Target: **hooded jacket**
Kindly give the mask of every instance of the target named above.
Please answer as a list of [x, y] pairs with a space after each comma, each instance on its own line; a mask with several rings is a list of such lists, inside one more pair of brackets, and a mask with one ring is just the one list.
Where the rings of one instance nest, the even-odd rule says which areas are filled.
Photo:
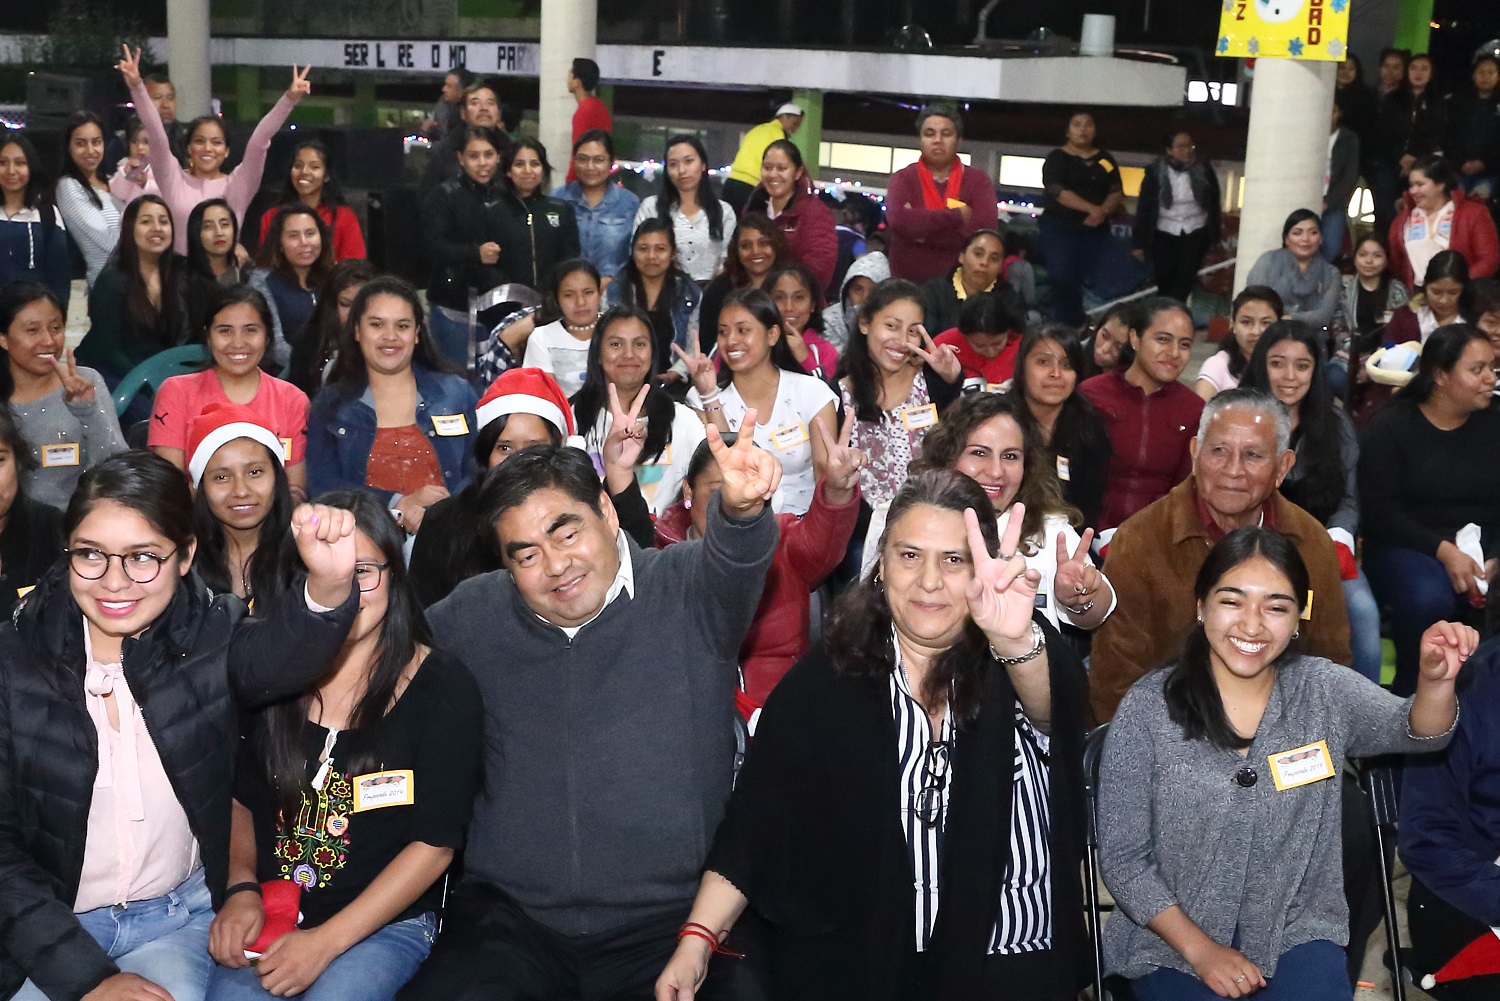
[[[817, 195], [809, 180], [805, 180], [794, 192], [788, 204], [772, 221], [785, 235], [791, 254], [812, 270], [822, 288], [832, 281], [838, 254], [838, 237], [832, 212]], [[769, 212], [769, 196], [763, 186], [758, 186], [747, 200], [746, 212]]]
[[841, 285], [838, 300], [827, 307], [822, 313], [824, 324], [823, 335], [842, 355], [854, 324], [854, 315], [845, 316], [845, 306], [850, 285], [856, 278], [868, 278], [876, 284], [891, 278], [890, 262], [882, 251], [872, 251], [857, 259], [850, 266]]

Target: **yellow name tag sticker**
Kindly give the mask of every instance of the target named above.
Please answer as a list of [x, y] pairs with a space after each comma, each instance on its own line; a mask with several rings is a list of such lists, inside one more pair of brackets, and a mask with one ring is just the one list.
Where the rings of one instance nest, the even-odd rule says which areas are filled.
[[435, 415], [431, 418], [435, 433], [440, 436], [446, 437], [463, 436], [470, 433], [465, 414], [456, 414], [454, 415]]
[[44, 468], [79, 466], [80, 462], [80, 446], [75, 443], [46, 445], [42, 448], [41, 463]]
[[1115, 170], [1115, 166], [1109, 159], [1099, 159], [1099, 165], [1107, 172], [1112, 172]]
[[292, 462], [292, 438], [279, 438], [281, 444], [284, 463], [289, 464]]
[[34, 590], [35, 585], [22, 587], [17, 589], [17, 599], [23, 598]]
[[414, 804], [414, 774], [412, 770], [393, 770], [356, 776], [354, 780], [354, 813], [395, 806], [410, 805]]
[[1311, 589], [1309, 589], [1305, 606], [1300, 617], [1304, 621], [1310, 621], [1312, 616], [1314, 593]]
[[805, 425], [801, 421], [770, 432], [772, 446], [779, 451], [783, 451], [805, 443], [809, 441], [809, 434]]
[[985, 392], [996, 394], [1007, 393], [1011, 387], [1011, 381], [999, 383], [987, 382], [985, 385]]
[[913, 407], [909, 406], [902, 408], [901, 417], [903, 428], [909, 431], [924, 429], [940, 423], [936, 405], [930, 403], [926, 405]]
[[1059, 456], [1056, 459], [1056, 470], [1059, 481], [1070, 481], [1070, 462], [1067, 457]]
[[965, 207], [968, 204], [958, 199], [948, 198], [946, 200], [946, 208], [953, 209]]
[[1336, 772], [1326, 740], [1321, 741], [1267, 756], [1276, 790], [1283, 791], [1335, 777]]

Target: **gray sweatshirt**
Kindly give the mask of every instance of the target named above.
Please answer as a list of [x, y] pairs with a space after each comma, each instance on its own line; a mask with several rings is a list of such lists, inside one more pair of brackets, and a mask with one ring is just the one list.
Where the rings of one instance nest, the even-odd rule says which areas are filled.
[[[114, 408], [114, 401], [101, 375], [91, 368], [79, 367], [79, 374], [94, 384], [94, 400], [89, 403], [65, 402], [62, 388], [36, 400], [24, 403], [10, 402], [11, 413], [22, 436], [30, 446], [38, 466], [27, 477], [25, 492], [31, 499], [65, 511], [80, 475], [90, 467], [127, 448]], [[62, 446], [76, 446], [76, 451]]]
[[723, 518], [715, 495], [703, 540], [645, 552], [630, 544], [634, 593], [622, 592], [572, 639], [530, 611], [506, 571], [469, 579], [427, 613], [438, 643], [461, 658], [476, 677], [484, 700], [486, 728], [485, 788], [477, 800], [466, 851], [466, 877], [497, 886], [517, 901], [530, 917], [567, 936], [596, 933], [679, 907], [684, 916], [694, 898], [707, 850], [730, 791], [734, 747], [732, 719], [739, 647], [757, 608], [779, 531], [771, 511], [743, 523]]
[[[1347, 757], [1442, 750], [1452, 733], [1421, 740], [1409, 734], [1410, 699], [1398, 699], [1348, 668], [1320, 658], [1298, 657], [1280, 668], [1259, 728], [1246, 757], [1203, 740], [1188, 742], [1168, 715], [1163, 692], [1167, 669], [1147, 674], [1128, 691], [1111, 726], [1102, 757], [1099, 800], [1102, 877], [1121, 909], [1104, 927], [1105, 970], [1134, 979], [1162, 966], [1193, 973], [1185, 959], [1145, 925], [1174, 903], [1212, 940], [1229, 946], [1238, 928], [1240, 950], [1270, 978], [1281, 955], [1291, 948], [1317, 939], [1347, 945], [1348, 923], [1341, 864], [1341, 782], [1338, 776], [1278, 792], [1267, 757], [1325, 740], [1338, 770]], [[1233, 780], [1237, 770], [1253, 766], [1258, 780], [1248, 788]]]

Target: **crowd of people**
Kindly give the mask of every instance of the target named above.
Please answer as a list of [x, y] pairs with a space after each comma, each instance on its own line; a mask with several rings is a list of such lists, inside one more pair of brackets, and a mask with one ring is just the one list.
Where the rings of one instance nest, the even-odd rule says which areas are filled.
[[[1143, 998], [1350, 998], [1370, 928], [1351, 921], [1345, 775], [1352, 757], [1411, 754], [1400, 848], [1412, 872], [1413, 961], [1435, 977], [1500, 918], [1500, 818], [1490, 809], [1500, 764], [1489, 722], [1500, 709], [1500, 640], [1482, 643], [1500, 574], [1499, 260], [1489, 208], [1500, 136], [1494, 59], [1475, 63], [1473, 100], [1436, 101], [1419, 56], [1369, 106], [1343, 75], [1335, 131], [1394, 128], [1392, 106], [1412, 110], [1385, 226], [1350, 241], [1335, 201], [1295, 211], [1228, 311], [1229, 334], [1189, 377], [1199, 333], [1185, 301], [1221, 224], [1218, 182], [1186, 131], [1172, 132], [1141, 187], [1133, 248], [1152, 267], [1159, 294], [1111, 307], [1086, 327], [1083, 295], [1126, 194], [1090, 113], [1074, 113], [1044, 168], [1046, 301], [1014, 233], [1000, 229], [993, 181], [961, 158], [963, 114], [932, 104], [915, 118], [919, 158], [891, 177], [884, 229], [855, 253], [792, 140], [804, 114], [791, 103], [751, 131], [722, 190], [695, 135], [670, 136], [657, 191], [641, 199], [620, 184], [597, 64], [576, 59], [567, 78], [579, 105], [565, 182], [537, 139], [510, 133], [495, 85], [455, 69], [426, 125], [436, 141], [423, 187], [427, 289], [377, 271], [322, 143], [299, 142], [253, 260], [240, 242], [272, 136], [312, 86], [301, 69], [237, 158], [217, 117], [178, 123], [170, 89], [127, 48], [118, 66], [140, 118], [115, 138], [87, 111], [71, 117], [55, 192], [24, 134], [0, 136], [0, 612], [0, 997], [134, 1001], [224, 999], [862, 998], [1075, 998], [1087, 978], [1083, 747], [1091, 727], [1109, 723], [1097, 793], [1102, 875], [1118, 906], [1104, 930], [1105, 967]], [[112, 392], [176, 348], [199, 352], [200, 369], [162, 380], [148, 399]], [[71, 239], [83, 258], [91, 328], [75, 351], [66, 347]], [[1382, 149], [1329, 144], [1380, 193]], [[1382, 618], [1394, 647], [1394, 676], [1382, 679]], [[111, 138], [129, 154], [105, 169]]]

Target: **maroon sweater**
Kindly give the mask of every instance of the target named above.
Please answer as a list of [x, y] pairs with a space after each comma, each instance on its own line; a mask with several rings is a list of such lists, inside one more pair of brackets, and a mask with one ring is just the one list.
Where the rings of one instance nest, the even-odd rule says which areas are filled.
[[917, 164], [913, 163], [891, 175], [886, 201], [886, 217], [890, 232], [888, 251], [892, 276], [920, 283], [935, 277], [950, 275], [969, 237], [978, 230], [998, 228], [998, 210], [994, 187], [990, 179], [981, 169], [965, 167], [957, 196], [970, 208], [970, 220], [965, 222], [960, 209], [925, 209]]
[[1189, 441], [1196, 435], [1204, 401], [1188, 387], [1174, 381], [1149, 396], [1126, 380], [1122, 372], [1112, 371], [1085, 380], [1077, 389], [1091, 402], [1104, 421], [1113, 446], [1098, 527], [1103, 530], [1119, 526], [1124, 520], [1167, 494], [1191, 472]]

